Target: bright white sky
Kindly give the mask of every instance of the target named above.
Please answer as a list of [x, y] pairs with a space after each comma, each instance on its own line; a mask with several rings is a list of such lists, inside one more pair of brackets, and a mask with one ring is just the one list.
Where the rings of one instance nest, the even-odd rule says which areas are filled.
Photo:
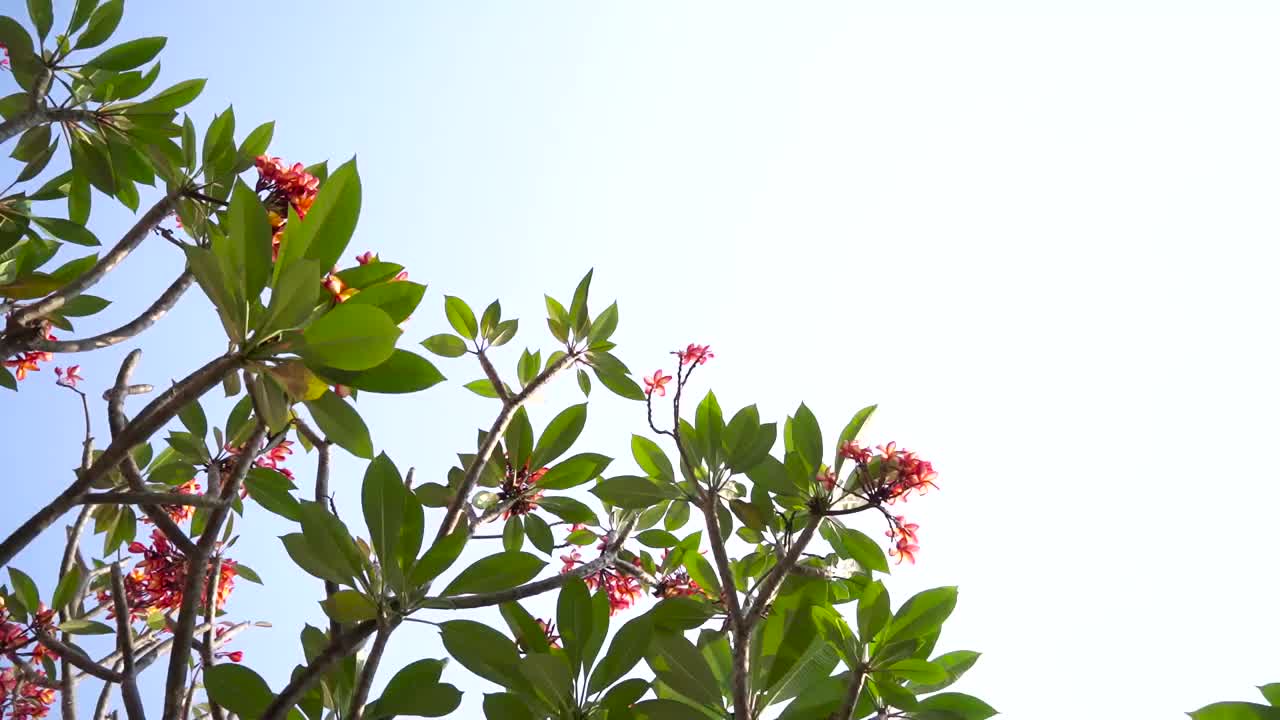
[[[943, 492], [906, 506], [922, 527], [920, 565], [894, 573], [888, 584], [897, 601], [926, 586], [959, 584], [962, 598], [939, 649], [979, 649], [985, 656], [960, 685], [1015, 719], [1173, 717], [1217, 699], [1251, 698], [1253, 685], [1277, 680], [1276, 580], [1265, 566], [1279, 539], [1280, 478], [1271, 466], [1280, 398], [1274, 324], [1280, 109], [1280, 22], [1264, 2], [965, 2], [907, 3], [518, 4], [497, 2], [362, 9], [351, 3], [316, 3], [297, 18], [281, 7], [132, 3], [131, 35], [172, 32], [166, 76], [209, 75], [209, 87], [196, 109], [201, 123], [231, 99], [244, 127], [278, 119], [275, 152], [306, 161], [359, 153], [367, 197], [357, 247], [378, 249], [432, 287], [406, 338], [417, 341], [444, 328], [440, 294], [460, 294], [479, 306], [498, 295], [522, 323], [522, 342], [550, 347], [540, 321], [542, 291], [565, 297], [586, 267], [596, 267], [596, 302], [621, 299], [620, 355], [640, 372], [668, 363], [664, 352], [695, 339], [711, 343], [718, 357], [702, 376], [729, 409], [754, 401], [773, 420], [807, 400], [831, 435], [863, 404], [882, 406], [866, 437], [913, 447], [939, 467]], [[461, 361], [440, 363], [454, 383], [416, 399], [362, 399], [378, 445], [421, 473], [441, 473], [495, 409], [458, 387], [481, 374]], [[291, 574], [277, 540], [284, 523], [245, 536], [268, 589], [241, 584], [238, 612], [277, 623], [244, 643], [250, 663], [279, 685], [297, 656], [298, 611], [280, 605], [281, 584], [301, 598], [319, 589]], [[149, 380], [184, 374], [219, 346], [210, 313], [194, 299], [150, 337]], [[75, 431], [49, 441], [47, 422], [74, 428], [77, 410], [43, 386], [3, 402], [39, 422], [6, 430], [10, 450], [44, 442], [63, 458], [75, 457]], [[637, 407], [601, 398], [583, 446], [627, 459], [628, 435], [644, 429]], [[159, 243], [112, 286], [121, 293], [178, 271], [171, 249]], [[389, 668], [439, 651], [432, 632], [413, 630], [393, 644]], [[359, 464], [345, 458], [338, 499], [357, 526]], [[85, 358], [86, 373], [105, 387], [118, 355]], [[576, 394], [566, 383], [534, 412], [537, 426]], [[20, 491], [23, 509], [52, 495], [53, 480]], [[18, 461], [23, 474], [69, 465], [48, 459]], [[109, 316], [123, 319], [147, 301], [137, 296]], [[479, 692], [468, 693], [466, 717], [478, 716]]]

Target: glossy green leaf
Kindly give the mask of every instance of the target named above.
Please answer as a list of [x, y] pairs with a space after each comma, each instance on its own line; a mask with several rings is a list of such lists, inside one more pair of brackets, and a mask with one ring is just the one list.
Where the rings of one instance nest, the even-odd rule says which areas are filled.
[[[960, 693], [940, 693], [925, 699], [919, 703], [918, 709], [922, 712], [950, 713], [955, 716], [964, 720], [985, 720], [997, 714], [996, 710], [986, 703], [975, 697]], [[1268, 708], [1274, 712], [1273, 716], [1265, 715], [1260, 717], [1268, 718], [1275, 717], [1280, 718], [1280, 709]], [[1202, 716], [1193, 713], [1191, 717], [1201, 720]]]
[[655, 548], [667, 548], [675, 546], [679, 541], [675, 536], [668, 532], [662, 530], [652, 529], [639, 533], [636, 539], [642, 544], [648, 547]]
[[426, 290], [426, 285], [407, 281], [396, 281], [373, 286], [360, 291], [348, 300], [346, 304], [369, 305], [382, 309], [397, 324], [405, 322], [418, 306]]
[[97, 621], [82, 619], [73, 619], [67, 621], [58, 623], [58, 629], [64, 632], [75, 635], [103, 635], [112, 634], [116, 631], [113, 627]]
[[334, 378], [349, 386], [363, 391], [386, 394], [404, 394], [417, 392], [430, 388], [446, 379], [430, 361], [409, 351], [396, 348], [388, 359], [375, 367], [354, 373], [346, 373], [336, 372]]
[[721, 692], [708, 663], [694, 645], [681, 634], [659, 630], [654, 632], [646, 660], [657, 679], [683, 695], [710, 706], [719, 707], [721, 703]]
[[364, 717], [368, 720], [403, 715], [423, 717], [444, 717], [456, 710], [461, 700], [461, 693], [452, 685], [439, 682], [446, 661], [431, 659], [424, 659], [413, 662], [401, 669], [391, 678], [379, 699], [365, 710]]
[[448, 585], [442, 594], [447, 595], [493, 592], [510, 588], [532, 580], [548, 564], [536, 556], [522, 552], [504, 552], [480, 559], [464, 570]]
[[295, 261], [280, 274], [274, 285], [266, 311], [260, 324], [260, 334], [269, 335], [279, 331], [298, 328], [311, 314], [317, 305], [315, 289], [319, 284], [323, 275], [323, 270], [316, 261], [301, 259]]
[[899, 641], [923, 636], [939, 628], [955, 608], [959, 591], [954, 587], [941, 587], [922, 591], [911, 598], [898, 610], [886, 631], [885, 644], [895, 641]]
[[587, 417], [587, 407], [584, 403], [567, 408], [556, 416], [548, 425], [539, 438], [531, 459], [531, 467], [542, 467], [554, 461], [567, 451], [577, 439], [585, 425]]
[[649, 439], [639, 435], [633, 435], [631, 445], [633, 456], [642, 469], [651, 477], [667, 482], [674, 482], [675, 478], [671, 463], [666, 455], [656, 443]]
[[101, 53], [86, 64], [87, 67], [98, 68], [118, 72], [131, 70], [144, 64], [155, 58], [164, 47], [167, 41], [165, 37], [145, 37], [123, 43]]
[[593, 453], [583, 453], [568, 458], [548, 469], [547, 473], [538, 481], [538, 486], [545, 489], [568, 489], [582, 484], [596, 478], [608, 467], [612, 459], [605, 456]]
[[534, 714], [529, 708], [529, 702], [514, 694], [508, 693], [494, 693], [484, 695], [483, 708], [486, 720], [536, 720]]
[[260, 717], [274, 699], [274, 695], [264, 679], [248, 667], [235, 663], [222, 663], [204, 669], [204, 686], [210, 700], [247, 720]]
[[454, 358], [464, 355], [468, 351], [464, 339], [450, 333], [442, 333], [430, 337], [423, 341], [422, 345], [429, 351], [440, 356]]
[[18, 599], [28, 612], [35, 613], [40, 604], [37, 586], [30, 576], [14, 567], [8, 567], [9, 575]]
[[464, 387], [478, 395], [486, 398], [495, 399], [499, 397], [498, 393], [491, 381], [486, 378], [482, 378], [465, 384]]
[[649, 646], [654, 627], [652, 619], [645, 615], [633, 619], [624, 624], [614, 636], [606, 653], [591, 674], [588, 685], [588, 692], [596, 693], [610, 686], [632, 670], [644, 656]]
[[887, 559], [881, 545], [865, 534], [855, 529], [841, 526], [829, 521], [824, 523], [823, 536], [828, 539], [841, 557], [852, 559], [865, 569], [888, 573], [889, 569]]
[[[224, 243], [215, 242], [215, 254], [219, 254], [234, 278], [239, 282], [242, 297], [252, 300], [257, 298], [265, 287], [271, 273], [272, 251], [271, 230], [265, 209], [255, 193], [241, 181], [237, 181], [234, 186], [226, 220], [227, 237]], [[219, 253], [219, 246], [226, 249]]]
[[289, 221], [282, 239], [280, 258], [287, 262], [298, 256], [315, 260], [323, 267], [330, 267], [338, 261], [348, 244], [357, 224], [362, 198], [361, 182], [353, 159], [335, 170], [322, 184], [304, 222], [296, 223]]
[[341, 590], [319, 603], [326, 614], [332, 619], [341, 623], [354, 623], [377, 618], [377, 606], [364, 594], [355, 590]]
[[584, 582], [579, 578], [570, 577], [561, 587], [557, 607], [557, 622], [562, 639], [562, 645], [568, 657], [570, 665], [568, 669], [576, 676], [582, 666], [584, 644], [592, 633], [592, 615], [591, 596]]
[[521, 661], [519, 668], [522, 675], [529, 683], [537, 696], [550, 707], [568, 709], [573, 702], [573, 678], [564, 656], [557, 654], [530, 654]]
[[524, 530], [531, 543], [540, 551], [549, 555], [553, 552], [555, 543], [552, 532], [545, 520], [533, 513], [524, 517]]
[[364, 476], [362, 488], [362, 509], [374, 550], [386, 576], [393, 587], [402, 585], [399, 570], [402, 564], [399, 556], [401, 527], [404, 517], [406, 504], [413, 502], [397, 468], [383, 452], [370, 463]]
[[659, 630], [685, 631], [699, 628], [714, 616], [718, 610], [709, 603], [690, 597], [674, 597], [660, 600], [648, 613], [654, 624]]
[[93, 315], [103, 310], [111, 304], [108, 300], [94, 295], [82, 294], [67, 301], [58, 312], [65, 317], [83, 317]]
[[285, 476], [273, 469], [252, 467], [244, 481], [245, 487], [250, 497], [263, 507], [269, 511], [296, 522], [301, 518], [298, 500], [292, 495], [293, 483]]
[[[92, 48], [102, 44], [114, 33], [122, 17], [124, 0], [109, 0], [99, 7], [90, 16], [84, 31], [76, 41], [73, 47], [78, 50]], [[78, 5], [75, 13], [79, 17], [81, 9]]]
[[664, 500], [677, 499], [682, 497], [679, 491], [674, 485], [661, 483], [646, 477], [636, 476], [621, 476], [601, 481], [590, 492], [613, 506], [633, 510], [644, 509]]
[[339, 369], [355, 371], [370, 369], [386, 361], [393, 353], [395, 343], [401, 332], [385, 312], [372, 306], [345, 303], [335, 307], [309, 325], [303, 332], [304, 344], [299, 353], [310, 362]]
[[540, 499], [540, 507], [569, 523], [580, 523], [595, 526], [600, 524], [595, 512], [585, 504], [572, 498], [561, 496], [551, 496]]
[[859, 601], [857, 613], [857, 622], [860, 637], [865, 641], [870, 641], [886, 626], [891, 616], [890, 600], [889, 595], [882, 582], [878, 580], [867, 584]]
[[470, 535], [466, 528], [459, 528], [452, 533], [435, 542], [416, 563], [409, 577], [410, 584], [415, 587], [424, 585], [430, 582], [450, 568], [460, 554]]
[[323, 396], [305, 403], [319, 429], [329, 439], [358, 457], [373, 459], [373, 446], [367, 425], [354, 408], [331, 391], [327, 391]]
[[925, 694], [939, 691], [949, 686], [955, 682], [969, 669], [974, 665], [980, 656], [980, 653], [969, 651], [953, 651], [934, 658], [932, 662], [944, 670], [946, 677], [940, 681], [929, 683], [913, 683], [911, 689], [917, 694]]
[[452, 620], [440, 624], [441, 639], [449, 655], [474, 674], [508, 688], [520, 690], [528, 687], [528, 681], [524, 679], [518, 669], [520, 660], [515, 644], [503, 634], [481, 623], [468, 620]]
[[51, 607], [56, 610], [62, 610], [73, 600], [83, 574], [78, 564], [73, 564], [69, 570], [59, 581], [54, 592], [51, 603]]
[[478, 334], [478, 325], [474, 314], [468, 305], [461, 298], [445, 295], [445, 308], [446, 316], [450, 324], [456, 332], [466, 338], [475, 340]]
[[322, 502], [302, 501], [300, 505], [301, 524], [306, 543], [317, 558], [337, 570], [347, 579], [356, 577], [363, 574], [363, 558], [352, 536], [342, 521], [330, 512], [329, 508]]
[[41, 217], [33, 217], [32, 221], [52, 234], [62, 240], [85, 246], [97, 246], [101, 243], [94, 234], [81, 225], [64, 219]]

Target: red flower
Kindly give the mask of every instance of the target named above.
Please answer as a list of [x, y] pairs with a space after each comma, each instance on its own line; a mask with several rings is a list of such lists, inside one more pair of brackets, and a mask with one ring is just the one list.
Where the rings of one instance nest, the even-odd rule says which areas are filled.
[[833, 490], [836, 486], [838, 481], [837, 475], [832, 470], [827, 470], [817, 474], [816, 481], [829, 492]]
[[54, 367], [55, 374], [59, 378], [55, 383], [66, 387], [75, 388], [78, 381], [85, 380], [79, 373], [80, 365], [74, 365], [68, 367], [65, 372], [65, 377], [62, 367]]
[[653, 590], [653, 596], [660, 598], [683, 597], [706, 594], [696, 581], [693, 581], [685, 570], [678, 570], [667, 575], [660, 579]]
[[561, 570], [561, 575], [571, 571], [579, 565], [584, 564], [580, 553], [576, 548], [567, 555], [559, 557], [564, 564]]
[[866, 462], [860, 462], [857, 478], [862, 497], [872, 504], [892, 504], [900, 499], [905, 501], [909, 493], [926, 494], [930, 488], [937, 489], [935, 481], [937, 474], [930, 463], [921, 459], [912, 451], [898, 449], [895, 442], [876, 448], [879, 454], [871, 456]]
[[853, 460], [860, 463], [864, 463], [868, 462], [872, 455], [871, 449], [862, 447], [857, 441], [849, 441], [842, 444], [839, 448], [838, 452], [844, 458]]
[[408, 280], [409, 275], [408, 271], [403, 270], [391, 279], [392, 282], [404, 281]]
[[706, 361], [715, 357], [708, 345], [699, 345], [690, 343], [684, 351], [676, 351], [679, 357], [682, 365], [691, 364], [705, 364]]
[[890, 549], [889, 556], [897, 558], [897, 564], [901, 564], [905, 560], [909, 561], [912, 565], [916, 563], [915, 553], [919, 551], [918, 545], [914, 544], [907, 538], [903, 537], [898, 540], [895, 547]]
[[219, 653], [218, 657], [224, 657], [235, 663], [239, 663], [242, 662], [243, 656], [243, 651], [231, 651], [233, 652]]
[[659, 396], [664, 397], [666, 393], [665, 385], [673, 378], [668, 375], [664, 375], [660, 368], [651, 376], [643, 378], [646, 395], [655, 393]]
[[366, 265], [378, 261], [378, 256], [371, 251], [367, 251], [355, 257], [357, 261], [360, 265]]
[[341, 384], [333, 385], [333, 391], [339, 398], [347, 398], [351, 396], [352, 392], [350, 387]]
[[299, 219], [305, 218], [313, 204], [318, 190], [319, 180], [307, 172], [300, 162], [288, 167], [280, 158], [271, 158], [264, 155], [254, 159], [259, 175], [256, 187], [257, 192], [268, 192], [264, 201], [272, 231], [273, 261], [277, 260], [281, 239], [291, 206]]
[[40, 370], [38, 363], [42, 355], [35, 353], [27, 353], [18, 356], [16, 360], [8, 360], [3, 363], [5, 367], [14, 369], [14, 373], [17, 380], [24, 380], [29, 372], [36, 372]]
[[[163, 508], [167, 515], [176, 523], [181, 523], [191, 518], [194, 514], [194, 506], [186, 505], [164, 505]], [[201, 494], [201, 485], [193, 479], [175, 488], [177, 492], [190, 495]], [[130, 545], [130, 552], [141, 553], [146, 550], [139, 543], [135, 542]], [[145, 517], [141, 520], [147, 524], [152, 524], [151, 518]], [[140, 549], [133, 549], [136, 544]]]
[[891, 529], [886, 532], [886, 536], [896, 540], [905, 539], [912, 543], [918, 543], [917, 533], [919, 528], [918, 524], [905, 522], [904, 516], [894, 516]]
[[[172, 613], [181, 606], [188, 568], [187, 558], [170, 543], [167, 537], [158, 529], [152, 532], [152, 545], [148, 547], [136, 542], [130, 544], [130, 552], [142, 554], [144, 559], [123, 579], [131, 615], [134, 619], [145, 617], [151, 609]], [[225, 558], [220, 562], [214, 595], [215, 608], [222, 609], [234, 585], [235, 561]], [[205, 570], [205, 583], [206, 589], [202, 590], [198, 606], [202, 608], [213, 564], [212, 560]], [[100, 591], [99, 600], [106, 603], [110, 596], [106, 591]], [[108, 616], [113, 617], [113, 611], [109, 609]]]
[[335, 304], [344, 302], [358, 292], [358, 290], [347, 287], [342, 279], [336, 274], [337, 269], [335, 266], [335, 270], [327, 275], [322, 280], [322, 285], [329, 293], [333, 298]]

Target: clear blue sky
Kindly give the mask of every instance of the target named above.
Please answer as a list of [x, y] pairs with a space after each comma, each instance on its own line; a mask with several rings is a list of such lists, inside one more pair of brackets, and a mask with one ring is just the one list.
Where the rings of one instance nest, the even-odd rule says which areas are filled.
[[[920, 565], [895, 572], [889, 585], [896, 600], [927, 586], [959, 584], [962, 598], [940, 647], [985, 653], [961, 685], [1014, 718], [1170, 717], [1274, 679], [1280, 624], [1274, 619], [1277, 477], [1270, 461], [1277, 433], [1274, 322], [1280, 107], [1274, 91], [1280, 23], [1263, 2], [1042, 2], [970, 2], [962, 15], [948, 3], [849, 3], [168, 3], [133, 0], [119, 38], [169, 34], [162, 83], [207, 76], [210, 81], [191, 111], [199, 127], [233, 101], [242, 133], [263, 120], [277, 120], [274, 154], [307, 162], [359, 155], [365, 206], [352, 254], [372, 248], [431, 286], [405, 342], [444, 330], [441, 294], [457, 294], [479, 306], [498, 296], [523, 329], [501, 360], [510, 373], [521, 346], [552, 347], [542, 319], [542, 292], [566, 296], [586, 268], [596, 267], [595, 305], [620, 299], [619, 355], [639, 372], [670, 364], [665, 352], [693, 340], [711, 343], [718, 357], [702, 376], [730, 408], [753, 402], [775, 420], [805, 399], [832, 433], [861, 405], [881, 403], [867, 438], [912, 446], [939, 467], [943, 491], [906, 508], [922, 527]], [[413, 397], [361, 397], [377, 446], [424, 479], [439, 478], [497, 409], [459, 387], [481, 372], [463, 360], [439, 362], [452, 382]], [[62, 488], [78, 454], [80, 410], [45, 371], [3, 402], [7, 529]], [[303, 621], [321, 623], [318, 582], [292, 569], [277, 539], [288, 525], [259, 510], [235, 551], [268, 581], [266, 589], [240, 582], [231, 616], [274, 623], [243, 638], [247, 661], [278, 688], [301, 653], [296, 637]], [[202, 296], [194, 292], [145, 338], [139, 380], [162, 386], [220, 351], [222, 334]], [[131, 317], [182, 269], [180, 256], [158, 238], [140, 251], [101, 289], [118, 302], [82, 327], [90, 333]], [[580, 446], [628, 461], [628, 436], [645, 428], [640, 406], [600, 395]], [[386, 667], [443, 654], [432, 631], [408, 626], [394, 639]], [[341, 511], [357, 526], [360, 462], [340, 456], [334, 486]], [[93, 396], [107, 386], [128, 345], [78, 358]], [[128, 226], [126, 213], [99, 201], [91, 227], [108, 243]], [[485, 684], [454, 667], [446, 675], [468, 692], [460, 716], [475, 717]], [[55, 538], [32, 547], [18, 563], [47, 582]], [[536, 427], [577, 395], [565, 382], [532, 411]], [[101, 403], [95, 403], [95, 432], [105, 434]], [[292, 463], [306, 479], [310, 461]]]

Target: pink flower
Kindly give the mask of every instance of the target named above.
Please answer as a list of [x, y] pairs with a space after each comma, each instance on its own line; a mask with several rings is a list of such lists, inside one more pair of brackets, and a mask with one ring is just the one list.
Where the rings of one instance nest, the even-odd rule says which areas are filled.
[[341, 398], [346, 398], [351, 396], [351, 388], [342, 384], [338, 384], [333, 387], [334, 394]]
[[897, 541], [896, 546], [889, 551], [889, 556], [897, 558], [897, 564], [901, 564], [905, 560], [913, 564], [916, 562], [915, 553], [919, 551], [919, 546], [913, 543], [908, 538], [904, 537]]
[[366, 265], [378, 261], [378, 256], [371, 251], [366, 251], [365, 253], [361, 254], [356, 257], [357, 262], [361, 265]]
[[646, 395], [656, 393], [659, 397], [664, 397], [666, 393], [665, 385], [673, 378], [668, 375], [664, 375], [660, 369], [655, 371], [652, 376], [644, 377], [645, 391]]
[[676, 351], [679, 357], [682, 365], [689, 364], [705, 364], [706, 361], [714, 357], [708, 345], [699, 345], [690, 343], [684, 351]]
[[78, 381], [85, 380], [79, 373], [80, 365], [74, 365], [67, 368], [64, 376], [64, 370], [60, 367], [55, 367], [54, 370], [59, 379], [55, 383], [66, 387], [75, 388]]

